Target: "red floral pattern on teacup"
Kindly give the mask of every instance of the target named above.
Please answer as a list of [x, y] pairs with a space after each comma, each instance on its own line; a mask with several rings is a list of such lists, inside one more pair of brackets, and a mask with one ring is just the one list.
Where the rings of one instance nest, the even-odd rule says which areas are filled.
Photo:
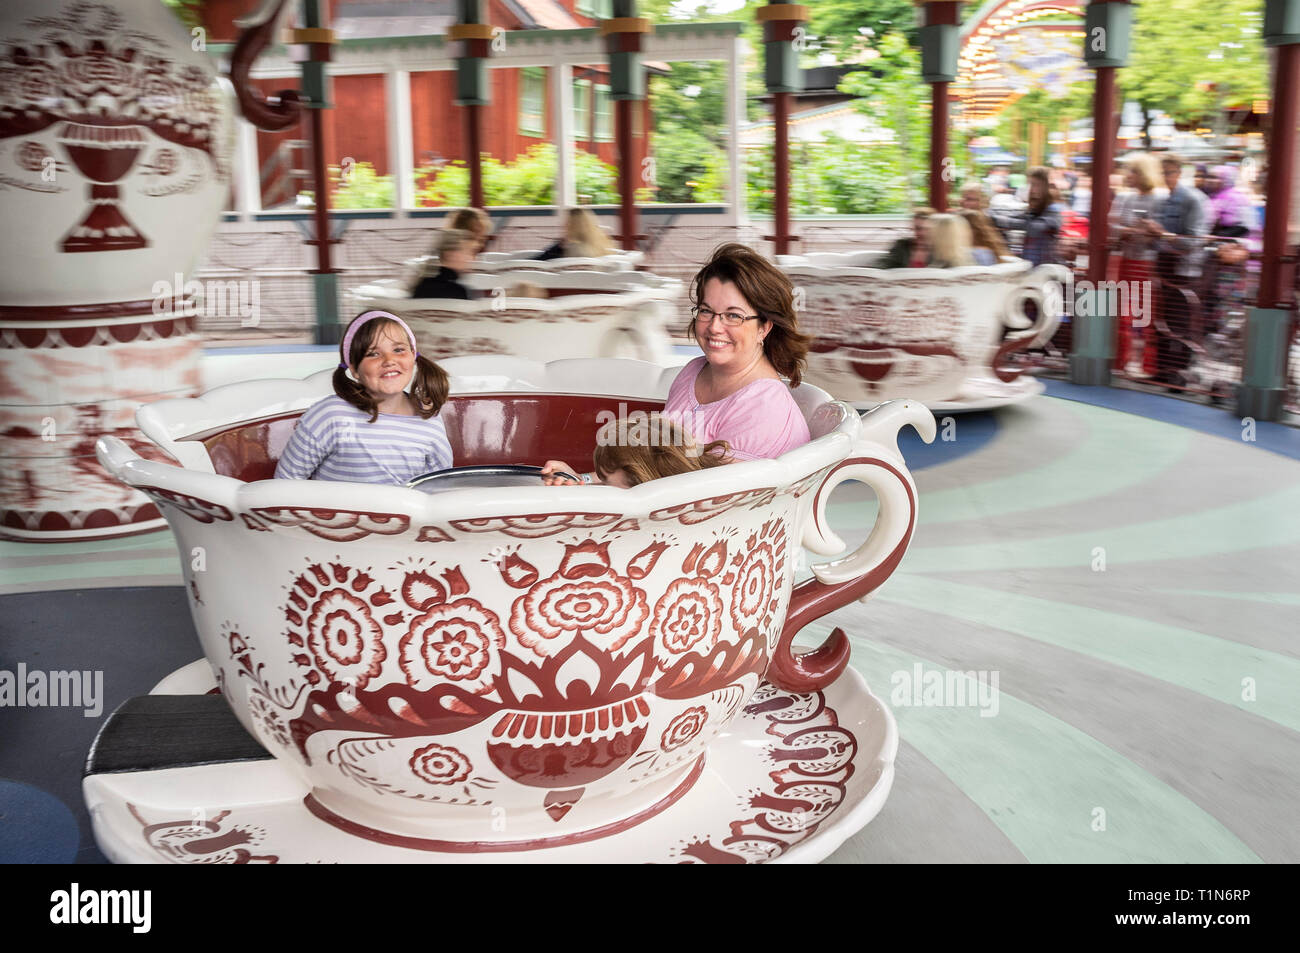
[[469, 593], [469, 586], [459, 566], [443, 571], [440, 579], [426, 570], [411, 571], [406, 574], [400, 590], [403, 601], [416, 611], [425, 611], [433, 606], [444, 602], [450, 597], [460, 597]]
[[306, 621], [307, 645], [318, 668], [332, 681], [347, 683], [362, 688], [379, 673], [387, 653], [382, 640], [382, 631], [365, 602], [345, 590], [336, 588], [323, 592], [312, 607]]
[[706, 521], [734, 508], [747, 505], [753, 508], [767, 505], [775, 498], [776, 488], [768, 487], [742, 491], [722, 496], [664, 508], [651, 512], [650, 517], [654, 521], [677, 520], [686, 525], [693, 525]]
[[755, 627], [765, 632], [771, 627], [778, 608], [778, 600], [775, 595], [779, 579], [783, 575], [786, 543], [785, 534], [780, 521], [773, 520], [765, 523], [759, 532], [750, 535], [742, 552], [732, 560], [737, 569], [731, 593], [730, 614], [735, 629], [742, 632]]
[[250, 690], [247, 697], [249, 713], [261, 726], [266, 734], [266, 739], [258, 739], [272, 741], [287, 749], [291, 743], [288, 728], [278, 714], [272, 701], [260, 691]]
[[397, 535], [405, 532], [410, 524], [410, 518], [401, 514], [379, 513], [318, 509], [303, 507], [253, 507], [252, 515], [281, 526], [301, 528], [317, 537], [337, 542], [350, 542], [362, 539], [372, 534], [385, 535]]
[[399, 642], [399, 662], [409, 685], [418, 690], [430, 690], [445, 680], [455, 683], [471, 692], [480, 693], [491, 689], [493, 681], [500, 670], [500, 652], [507, 641], [497, 616], [473, 599], [459, 599], [453, 602], [437, 605], [412, 621], [408, 632]]
[[564, 556], [556, 573], [533, 584], [526, 594], [514, 601], [509, 626], [520, 642], [541, 656], [551, 655], [578, 634], [597, 639], [614, 652], [639, 632], [648, 614], [645, 592], [633, 585], [631, 578], [615, 572], [610, 563], [609, 544], [590, 539], [578, 544], [566, 544]]
[[661, 735], [661, 749], [666, 752], [682, 747], [692, 741], [703, 729], [708, 721], [708, 712], [704, 706], [694, 706], [678, 714], [669, 724]]
[[430, 783], [447, 785], [459, 783], [469, 778], [472, 766], [468, 758], [456, 748], [437, 744], [431, 744], [416, 751], [410, 759], [411, 770], [418, 777]]
[[717, 587], [704, 578], [674, 580], [656, 604], [649, 632], [671, 653], [680, 654], [690, 650], [706, 652], [714, 645], [721, 630], [723, 610]]
[[304, 677], [309, 684], [318, 685], [323, 675], [329, 682], [339, 682], [353, 690], [363, 689], [381, 670], [388, 653], [382, 642], [382, 625], [400, 624], [405, 615], [389, 610], [378, 620], [374, 612], [396, 607], [394, 597], [366, 572], [337, 563], [311, 565], [293, 580], [283, 611], [290, 630], [285, 634], [289, 642], [306, 650], [293, 656], [296, 664], [309, 670]]
[[148, 494], [157, 504], [170, 505], [201, 523], [211, 523], [215, 520], [228, 521], [233, 520], [233, 512], [223, 505], [215, 503], [187, 494], [154, 487], [139, 487], [142, 491]]
[[450, 525], [459, 530], [469, 533], [498, 532], [511, 537], [527, 539], [541, 538], [569, 530], [582, 531], [606, 526], [620, 519], [622, 514], [569, 512], [509, 517], [499, 517], [450, 521]]

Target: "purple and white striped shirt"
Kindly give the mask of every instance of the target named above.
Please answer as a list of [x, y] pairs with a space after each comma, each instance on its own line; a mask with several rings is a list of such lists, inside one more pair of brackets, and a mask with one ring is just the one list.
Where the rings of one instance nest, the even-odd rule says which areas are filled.
[[396, 485], [404, 485], [417, 476], [452, 466], [452, 452], [441, 415], [425, 418], [381, 413], [372, 424], [368, 414], [337, 396], [330, 396], [314, 404], [302, 415], [277, 465], [275, 478], [308, 479]]

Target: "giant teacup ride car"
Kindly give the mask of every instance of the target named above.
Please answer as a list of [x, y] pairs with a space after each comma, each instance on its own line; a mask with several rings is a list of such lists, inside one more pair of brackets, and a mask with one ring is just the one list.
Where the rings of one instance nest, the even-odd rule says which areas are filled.
[[[98, 456], [111, 473], [154, 499], [176, 534], [193, 618], [206, 659], [159, 686], [170, 695], [132, 700], [104, 726], [88, 764], [85, 792], [102, 850], [123, 861], [306, 860], [817, 860], [878, 813], [891, 785], [897, 735], [889, 712], [847, 665], [850, 643], [838, 628], [815, 650], [795, 649], [792, 639], [807, 623], [878, 588], [903, 558], [917, 521], [917, 493], [895, 441], [905, 423], [932, 440], [934, 417], [917, 401], [891, 401], [863, 417], [809, 384], [794, 390], [814, 439], [777, 459], [743, 462], [654, 481], [637, 487], [481, 487], [426, 493], [410, 488], [269, 479], [300, 413], [330, 388], [325, 372], [306, 379], [250, 382], [142, 408], [139, 426], [181, 465], [145, 460], [115, 438], [101, 441]], [[464, 357], [447, 363], [454, 391], [442, 412], [458, 465], [540, 464], [550, 457], [589, 460], [599, 423], [661, 406], [675, 370], [624, 360], [529, 361]], [[218, 754], [189, 752], [201, 739], [159, 741], [165, 756], [142, 757], [126, 720], [134, 704], [233, 716]], [[880, 505], [867, 541], [794, 582], [800, 546], [827, 556], [845, 548], [826, 523], [827, 497], [849, 478], [871, 486]]]
[[[483, 252], [475, 257], [475, 269], [482, 273], [526, 271], [542, 274], [550, 274], [573, 271], [629, 274], [633, 272], [644, 262], [644, 254], [639, 251], [619, 251], [606, 256], [592, 257], [565, 257], [543, 260], [536, 258], [542, 253], [542, 249], [527, 249], [508, 252]], [[412, 285], [419, 275], [438, 269], [438, 255], [430, 254], [405, 260], [403, 264], [403, 282]]]
[[[624, 357], [665, 365], [673, 363], [671, 338], [667, 329], [682, 288], [679, 280], [635, 272], [555, 271], [499, 272], [465, 275], [463, 281], [475, 297], [470, 300], [410, 298], [405, 282], [385, 279], [352, 289], [351, 297], [357, 310], [383, 309], [399, 315], [410, 325], [424, 354], [436, 360], [454, 356], [500, 354], [545, 361], [567, 358]], [[551, 297], [537, 298], [510, 294], [525, 283], [539, 287]]]
[[859, 407], [902, 396], [920, 400], [936, 412], [982, 409], [1018, 402], [1043, 392], [1043, 384], [1010, 363], [1011, 355], [1048, 342], [1059, 324], [1068, 269], [1055, 265], [1034, 266], [1021, 259], [990, 266], [885, 270], [868, 267], [872, 254], [824, 254], [779, 257], [778, 264], [794, 285], [801, 329], [814, 336], [805, 376], [811, 382]]
[[565, 271], [591, 271], [624, 272], [634, 270], [644, 262], [644, 254], [639, 251], [618, 251], [607, 255], [595, 257], [563, 257], [539, 261], [537, 257], [542, 254], [542, 249], [505, 252], [485, 252], [478, 256], [479, 267], [485, 271], [501, 271], [530, 270], [556, 272]]

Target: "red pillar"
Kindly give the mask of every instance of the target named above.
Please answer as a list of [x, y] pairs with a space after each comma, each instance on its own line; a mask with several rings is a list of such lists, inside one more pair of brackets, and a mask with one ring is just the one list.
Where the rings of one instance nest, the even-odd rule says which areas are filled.
[[922, 78], [932, 87], [929, 173], [929, 205], [939, 212], [947, 211], [947, 179], [952, 178], [948, 168], [951, 164], [948, 154], [949, 86], [957, 77], [960, 43], [961, 3], [954, 0], [920, 0], [922, 8], [918, 16], [920, 26], [918, 37], [921, 50]]
[[949, 83], [945, 81], [931, 83], [932, 95], [930, 160], [930, 206], [939, 212], [947, 212], [948, 190], [944, 175], [944, 160], [948, 155], [949, 95]]
[[329, 189], [324, 132], [324, 109], [314, 108], [309, 111], [311, 120], [315, 228], [315, 239], [306, 243], [316, 245], [318, 254], [318, 265], [312, 274], [331, 274], [333, 270], [331, 264], [331, 246], [333, 242], [331, 235], [329, 207]]
[[627, 99], [615, 100], [615, 129], [619, 162], [620, 214], [621, 239], [624, 250], [636, 250], [638, 240], [638, 218], [635, 197], [636, 181], [640, 166], [636, 163], [633, 136], [633, 108], [639, 105], [636, 101]]
[[774, 136], [774, 240], [775, 255], [788, 255], [791, 238], [790, 231], [790, 175], [788, 129], [792, 92], [777, 92], [773, 94]]
[[1092, 175], [1092, 187], [1088, 247], [1088, 279], [1094, 283], [1105, 281], [1108, 261], [1107, 245], [1109, 236], [1108, 222], [1111, 203], [1110, 178], [1113, 169], [1118, 122], [1116, 83], [1116, 67], [1099, 67], [1096, 71], [1093, 124]]
[[465, 119], [468, 156], [470, 207], [480, 209], [485, 208], [484, 201], [481, 162], [481, 116], [482, 106], [471, 104], [463, 107]]
[[1281, 260], [1287, 251], [1289, 209], [1294, 178], [1296, 128], [1300, 118], [1300, 44], [1292, 43], [1278, 46], [1268, 146], [1265, 216], [1262, 257], [1257, 307], [1264, 309], [1284, 307], [1291, 300], [1290, 277]]

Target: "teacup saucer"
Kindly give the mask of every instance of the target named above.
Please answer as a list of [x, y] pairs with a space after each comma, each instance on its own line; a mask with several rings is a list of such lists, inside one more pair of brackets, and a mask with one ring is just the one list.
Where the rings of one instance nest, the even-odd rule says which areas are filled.
[[1016, 404], [1043, 393], [1047, 387], [1042, 381], [1029, 375], [1023, 375], [1009, 383], [990, 377], [969, 378], [964, 382], [959, 396], [952, 400], [925, 402], [928, 409], [935, 413], [958, 413], [989, 410]]
[[[851, 668], [823, 692], [791, 695], [764, 682], [743, 712], [709, 748], [700, 778], [675, 804], [640, 824], [602, 838], [560, 846], [487, 853], [450, 853], [385, 843], [352, 834], [317, 817], [305, 802], [309, 792], [304, 782], [273, 758], [87, 775], [82, 785], [98, 843], [107, 858], [117, 863], [645, 863], [815, 862], [826, 858], [878, 814], [891, 788], [898, 741], [896, 723], [889, 709], [871, 693], [861, 675]], [[204, 694], [216, 688], [207, 663], [201, 660], [174, 672], [155, 687], [154, 694]]]
[[[963, 383], [959, 395], [952, 399], [923, 401], [928, 410], [936, 414], [964, 413], [990, 410], [1019, 403], [1044, 393], [1047, 387], [1040, 379], [1027, 375], [1023, 375], [1014, 381], [1004, 382], [992, 377], [967, 378]], [[858, 411], [870, 410], [880, 405], [878, 401], [857, 401], [852, 404]]]

